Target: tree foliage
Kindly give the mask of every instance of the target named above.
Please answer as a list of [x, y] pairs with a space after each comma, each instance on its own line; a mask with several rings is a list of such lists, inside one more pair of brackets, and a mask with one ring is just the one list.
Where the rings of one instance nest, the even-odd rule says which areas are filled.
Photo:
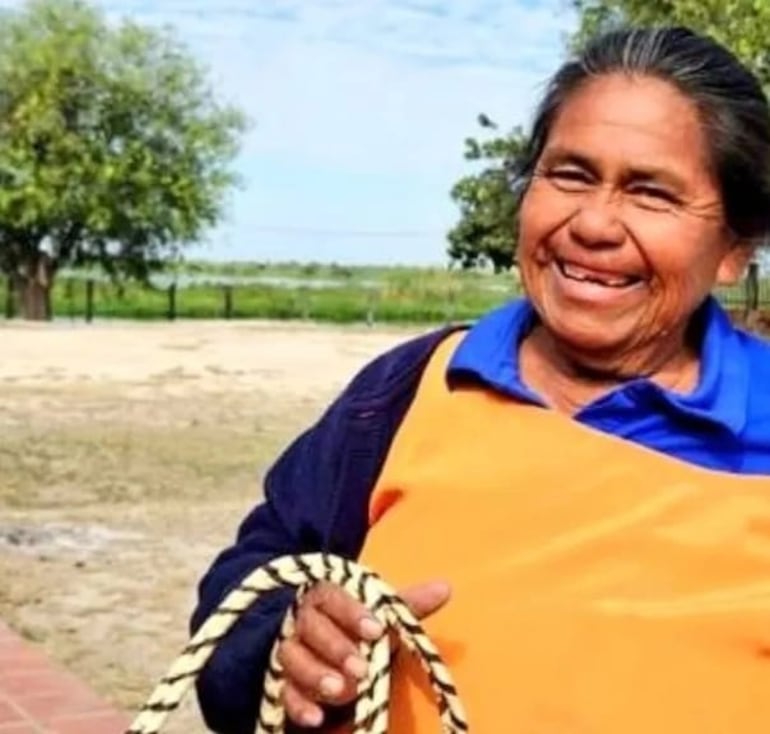
[[227, 191], [237, 180], [229, 168], [246, 122], [239, 110], [217, 103], [202, 68], [172, 35], [127, 22], [114, 26], [95, 8], [79, 0], [30, 0], [20, 7], [0, 13], [0, 269], [12, 278], [23, 315], [36, 319], [50, 316], [48, 292], [59, 267], [97, 264], [113, 275], [144, 279], [184, 246], [195, 241], [220, 218]]
[[623, 23], [630, 23], [642, 25], [659, 25], [664, 24], [683, 25], [708, 35], [729, 48], [757, 74], [766, 88], [770, 83], [770, 39], [766, 30], [770, 27], [770, 0], [571, 0], [579, 15], [579, 27], [572, 39], [572, 44], [576, 47], [595, 34]]
[[[451, 261], [465, 268], [489, 265], [497, 272], [510, 268], [515, 259], [517, 201], [512, 185], [515, 164], [525, 144], [525, 137], [519, 127], [504, 135], [496, 134], [486, 139], [466, 138], [464, 158], [481, 166], [481, 171], [463, 177], [452, 187], [451, 196], [460, 209], [460, 219], [448, 234], [449, 245], [448, 252]], [[482, 127], [496, 131], [496, 125], [483, 115], [479, 115], [479, 122]]]

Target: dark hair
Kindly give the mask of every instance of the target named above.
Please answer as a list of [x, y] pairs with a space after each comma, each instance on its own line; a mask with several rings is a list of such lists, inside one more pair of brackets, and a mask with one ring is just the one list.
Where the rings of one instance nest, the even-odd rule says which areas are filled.
[[522, 193], [530, 181], [560, 107], [581, 85], [595, 77], [615, 73], [653, 76], [669, 82], [690, 98], [698, 107], [706, 132], [712, 164], [720, 184], [722, 200], [728, 225], [738, 237], [756, 239], [770, 233], [770, 113], [767, 100], [758, 79], [730, 51], [713, 40], [683, 27], [623, 28], [611, 31], [590, 41], [578, 55], [564, 64], [553, 77], [537, 110], [528, 144], [518, 164], [516, 173]]

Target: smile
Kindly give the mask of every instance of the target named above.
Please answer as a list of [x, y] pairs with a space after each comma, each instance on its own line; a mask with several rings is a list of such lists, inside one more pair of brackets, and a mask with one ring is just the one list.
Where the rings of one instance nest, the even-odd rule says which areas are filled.
[[559, 271], [564, 278], [581, 283], [588, 283], [615, 289], [623, 289], [638, 285], [642, 282], [642, 278], [637, 276], [591, 269], [559, 259], [555, 259], [556, 264]]

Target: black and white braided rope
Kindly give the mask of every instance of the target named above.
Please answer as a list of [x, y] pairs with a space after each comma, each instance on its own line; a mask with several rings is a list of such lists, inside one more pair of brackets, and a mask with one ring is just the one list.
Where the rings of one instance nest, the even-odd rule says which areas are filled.
[[[459, 734], [468, 730], [465, 714], [452, 679], [437, 650], [409, 609], [390, 586], [368, 568], [337, 556], [318, 553], [281, 557], [255, 570], [228, 595], [197, 632], [154, 689], [126, 734], [156, 734], [160, 732], [168, 716], [178, 707], [218, 644], [243, 613], [261, 596], [277, 588], [290, 587], [298, 589], [294, 604], [285, 616], [279, 637], [272, 649], [259, 712], [256, 734], [283, 734], [286, 715], [282, 705], [283, 673], [277, 654], [279, 643], [293, 633], [296, 607], [303, 593], [316, 582], [329, 581], [338, 584], [369, 608], [383, 626], [395, 633], [406, 648], [419, 659], [430, 680], [440, 713], [443, 734]], [[354, 734], [387, 734], [390, 684], [391, 644], [388, 634], [377, 641], [363, 646], [369, 669], [367, 678], [361, 682], [355, 709]]]

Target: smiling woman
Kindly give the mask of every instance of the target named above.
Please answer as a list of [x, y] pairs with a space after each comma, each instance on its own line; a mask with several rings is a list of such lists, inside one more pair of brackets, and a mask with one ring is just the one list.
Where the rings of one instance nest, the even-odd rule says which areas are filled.
[[[770, 716], [768, 638], [770, 490], [770, 344], [735, 328], [710, 294], [716, 284], [738, 280], [770, 226], [770, 112], [760, 85], [727, 49], [684, 28], [620, 30], [599, 38], [557, 72], [537, 113], [521, 177], [519, 258], [526, 297], [497, 309], [470, 326], [432, 332], [384, 354], [361, 371], [320, 420], [285, 450], [266, 478], [264, 500], [245, 518], [235, 543], [218, 557], [203, 579], [191, 627], [197, 629], [226, 593], [253, 569], [283, 554], [322, 551], [363, 561], [396, 587], [434, 639], [453, 672], [474, 732], [587, 732], [607, 734], [765, 732]], [[346, 726], [357, 683], [366, 671], [359, 644], [383, 633], [369, 611], [340, 587], [320, 582], [301, 598], [295, 633], [279, 645], [286, 674], [284, 702], [290, 720], [306, 726]], [[253, 730], [268, 654], [293, 594], [282, 592], [255, 605], [210, 661], [197, 687], [202, 709], [213, 731], [234, 734]], [[438, 732], [439, 718], [426, 703], [426, 681], [409, 656], [395, 655], [391, 727], [400, 734]]]
[[[587, 49], [582, 64], [567, 64], [555, 78], [541, 107], [530, 149], [522, 167], [529, 184], [523, 201], [519, 257], [528, 294], [547, 330], [576, 363], [613, 376], [657, 376], [662, 386], [692, 389], [697, 379], [698, 352], [687, 340], [692, 317], [716, 284], [735, 284], [754, 253], [756, 238], [764, 234], [769, 223], [767, 106], [759, 84], [723, 50], [684, 32], [615, 34]], [[551, 381], [543, 374], [538, 386]]]
[[524, 344], [524, 377], [554, 403], [578, 409], [592, 396], [581, 389], [578, 399], [570, 382], [556, 379], [555, 371], [589, 368], [612, 379], [645, 376], [666, 388], [693, 389], [697, 381], [699, 349], [687, 339], [692, 317], [717, 283], [728, 284], [737, 281], [754, 250], [731, 229], [722, 207], [718, 177], [707, 154], [706, 136], [696, 105], [670, 84], [657, 78], [607, 74], [583, 84], [556, 118], [522, 206], [519, 257], [524, 285], [542, 323]]

